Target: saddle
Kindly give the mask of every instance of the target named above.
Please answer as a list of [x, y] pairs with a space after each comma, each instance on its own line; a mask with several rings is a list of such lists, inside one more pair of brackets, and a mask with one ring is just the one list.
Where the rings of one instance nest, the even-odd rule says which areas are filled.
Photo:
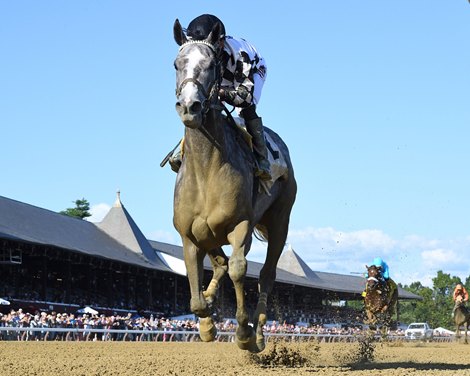
[[[270, 166], [272, 180], [266, 181], [260, 181], [260, 185], [259, 189], [260, 191], [264, 190], [268, 195], [271, 188], [275, 181], [280, 178], [287, 179], [288, 171], [287, 163], [279, 147], [269, 134], [265, 132], [264, 134], [268, 151], [267, 155]], [[173, 171], [178, 172], [184, 154], [184, 136], [179, 145], [176, 146], [169, 154], [160, 165], [163, 166], [168, 159], [172, 167]], [[247, 144], [251, 151], [254, 152], [252, 138], [246, 128], [244, 119], [239, 117], [232, 117], [236, 127], [241, 134], [243, 139]], [[180, 146], [180, 151], [174, 156], [172, 156], [174, 151]]]

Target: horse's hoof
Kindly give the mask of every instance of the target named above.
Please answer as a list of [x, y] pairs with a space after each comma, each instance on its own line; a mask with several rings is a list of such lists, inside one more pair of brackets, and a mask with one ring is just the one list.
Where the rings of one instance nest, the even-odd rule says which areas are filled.
[[217, 333], [217, 330], [215, 326], [211, 317], [207, 317], [205, 318], [201, 318], [200, 321], [199, 325], [200, 337], [203, 342], [213, 342]]
[[238, 347], [242, 350], [246, 350], [250, 352], [251, 353], [257, 353], [261, 351], [257, 345], [256, 340], [256, 336], [255, 335], [251, 336], [246, 340], [240, 340], [237, 336], [235, 340], [235, 341]]
[[[250, 326], [248, 327], [249, 334], [248, 332], [248, 337], [245, 339], [241, 339], [239, 334], [237, 333], [236, 334], [235, 342], [240, 349], [250, 351], [248, 352], [255, 353], [260, 352], [256, 342], [256, 336], [252, 327]], [[236, 330], [239, 331], [240, 327]]]
[[265, 341], [264, 336], [257, 336], [256, 345], [256, 346], [258, 350], [255, 352], [262, 352], [265, 348]]

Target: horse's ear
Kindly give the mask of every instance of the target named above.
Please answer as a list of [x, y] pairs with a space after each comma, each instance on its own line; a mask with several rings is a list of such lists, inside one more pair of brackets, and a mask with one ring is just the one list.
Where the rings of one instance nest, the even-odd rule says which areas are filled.
[[216, 22], [206, 40], [208, 42], [212, 45], [217, 46], [218, 46], [218, 43], [221, 37], [221, 24], [218, 22]]
[[180, 46], [187, 41], [187, 38], [183, 31], [183, 29], [178, 19], [176, 19], [174, 25], [173, 30], [174, 38], [177, 44]]

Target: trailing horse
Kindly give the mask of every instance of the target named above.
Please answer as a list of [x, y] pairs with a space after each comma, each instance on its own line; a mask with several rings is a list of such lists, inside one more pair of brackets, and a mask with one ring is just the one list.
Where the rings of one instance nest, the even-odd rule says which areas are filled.
[[381, 275], [380, 269], [374, 265], [370, 266], [366, 265], [367, 271], [367, 280], [364, 298], [364, 305], [367, 318], [367, 323], [373, 330], [377, 324], [386, 327], [391, 327], [392, 317], [394, 313], [398, 313], [398, 290], [394, 281], [390, 279], [388, 281], [384, 281]]
[[[269, 194], [259, 189], [258, 180], [254, 175], [255, 158], [252, 151], [237, 129], [227, 117], [223, 116], [218, 94], [221, 72], [218, 42], [220, 37], [220, 25], [216, 24], [206, 40], [198, 41], [188, 40], [178, 20], [174, 24], [174, 39], [180, 47], [175, 61], [176, 75], [176, 109], [185, 126], [184, 141], [184, 158], [176, 179], [174, 195], [174, 225], [181, 236], [191, 295], [190, 308], [200, 319], [200, 336], [203, 341], [215, 340], [216, 330], [211, 316], [221, 280], [228, 273], [235, 287], [237, 328], [236, 341], [239, 348], [255, 352], [263, 351], [265, 345], [263, 327], [267, 320], [266, 307], [276, 276], [276, 267], [287, 237], [290, 214], [295, 200], [297, 188], [287, 146], [275, 132], [265, 127], [266, 133], [278, 147], [280, 156], [285, 160], [285, 171], [270, 187]], [[258, 286], [259, 296], [251, 327], [245, 301], [244, 280], [247, 269], [246, 257], [252, 242], [252, 235], [255, 230], [268, 243], [266, 259], [260, 273]], [[212, 279], [207, 288], [203, 291], [203, 260], [207, 254], [214, 269]], [[222, 247], [230, 244], [232, 251], [230, 258], [225, 255]]]
[[456, 306], [454, 310], [454, 321], [456, 325], [456, 329], [455, 334], [456, 338], [459, 339], [461, 335], [460, 334], [460, 328], [463, 324], [464, 325], [465, 331], [465, 338], [464, 343], [468, 345], [467, 334], [468, 328], [470, 324], [470, 313], [462, 301], [457, 301]]

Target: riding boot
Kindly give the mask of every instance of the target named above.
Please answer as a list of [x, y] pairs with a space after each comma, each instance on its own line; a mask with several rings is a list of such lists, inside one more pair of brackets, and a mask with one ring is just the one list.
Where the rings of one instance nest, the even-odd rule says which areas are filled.
[[182, 156], [181, 149], [178, 149], [168, 160], [169, 163], [171, 168], [174, 172], [178, 173], [182, 163]]
[[267, 150], [262, 121], [263, 120], [259, 117], [252, 120], [247, 120], [245, 121], [247, 129], [251, 136], [253, 140], [253, 144], [257, 161], [257, 169], [255, 173], [256, 176], [263, 180], [271, 180], [270, 166], [267, 155]]

